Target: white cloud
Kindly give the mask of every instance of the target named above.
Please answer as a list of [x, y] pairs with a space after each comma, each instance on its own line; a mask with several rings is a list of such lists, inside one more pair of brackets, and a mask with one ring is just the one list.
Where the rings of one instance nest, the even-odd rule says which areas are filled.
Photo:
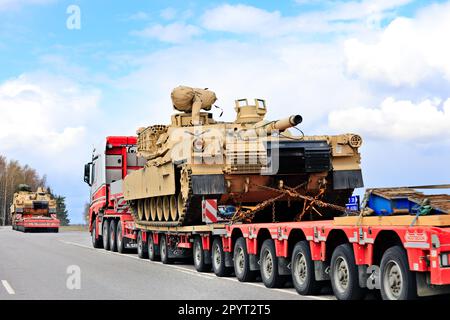
[[378, 108], [365, 108], [361, 107], [331, 112], [329, 116], [329, 126], [335, 130], [344, 130], [358, 133], [364, 136], [377, 139], [396, 140], [412, 141], [433, 143], [437, 141], [450, 141], [450, 98], [443, 103], [438, 99], [430, 100], [428, 99], [418, 103], [414, 103], [406, 100], [397, 100], [391, 97], [385, 99]]
[[134, 60], [136, 64], [131, 67], [136, 71], [118, 81], [118, 91], [125, 92], [133, 91], [133, 100], [132, 104], [135, 108], [135, 119], [127, 121], [128, 127], [134, 131], [137, 127], [154, 123], [167, 123], [173, 112], [170, 101], [170, 91], [176, 86], [181, 84], [202, 87], [209, 87], [217, 93], [218, 99], [217, 104], [224, 109], [224, 120], [235, 120], [234, 100], [240, 98], [267, 98], [269, 113], [267, 119], [277, 119], [293, 114], [300, 114], [305, 118], [302, 126], [306, 133], [323, 133], [323, 126], [329, 111], [348, 104], [357, 105], [372, 103], [371, 95], [363, 91], [357, 81], [346, 78], [342, 71], [343, 56], [336, 48], [336, 44], [302, 44], [298, 42], [272, 41], [262, 48], [255, 44], [232, 41], [219, 41], [214, 43], [199, 42], [189, 43], [172, 48], [165, 49]]
[[156, 39], [163, 42], [176, 43], [182, 43], [188, 41], [193, 37], [200, 35], [202, 32], [202, 30], [196, 26], [179, 22], [166, 25], [157, 24], [138, 31], [132, 31], [131, 34], [139, 36], [146, 38]]
[[6, 152], [10, 150], [33, 150], [47, 153], [52, 156], [72, 147], [82, 139], [86, 131], [85, 124], [86, 119], [95, 112], [100, 95], [98, 91], [86, 89], [66, 78], [53, 76], [47, 74], [39, 73], [37, 74], [24, 74], [16, 78], [3, 82], [0, 86], [0, 150]]
[[422, 10], [414, 19], [399, 17], [392, 21], [379, 35], [377, 41], [371, 43], [355, 38], [346, 41], [347, 68], [350, 73], [357, 75], [364, 79], [386, 82], [395, 86], [405, 85], [410, 86], [415, 86], [434, 77], [440, 79], [444, 78], [450, 82], [450, 44], [448, 37], [450, 30], [450, 3], [434, 5]]
[[24, 6], [31, 5], [42, 5], [52, 3], [56, 1], [57, 0], [0, 0], [0, 11], [16, 10], [19, 9]]
[[413, 0], [365, 0], [348, 2], [340, 1], [332, 1], [326, 2], [325, 9], [303, 13], [295, 16], [284, 16], [278, 11], [269, 11], [248, 5], [240, 4], [234, 5], [226, 4], [218, 6], [205, 12], [202, 18], [202, 22], [204, 27], [211, 30], [228, 32], [242, 34], [257, 34], [261, 36], [272, 36], [289, 35], [301, 33], [335, 33], [345, 31], [354, 31], [362, 28], [373, 27], [374, 21], [378, 23], [387, 14], [393, 10], [406, 4]]

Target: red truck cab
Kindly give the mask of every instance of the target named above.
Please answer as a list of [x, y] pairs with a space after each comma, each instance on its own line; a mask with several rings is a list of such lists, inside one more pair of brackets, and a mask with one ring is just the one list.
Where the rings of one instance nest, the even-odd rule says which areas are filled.
[[[124, 177], [132, 171], [142, 168], [145, 164], [145, 160], [137, 156], [137, 138], [133, 136], [108, 136], [98, 147], [94, 148], [91, 161], [85, 165], [84, 174], [84, 180], [90, 187], [89, 230], [91, 234], [94, 247], [101, 247], [121, 252], [129, 248], [134, 248], [136, 244], [133, 240], [133, 235], [134, 223], [130, 212], [126, 202], [123, 198], [122, 186]], [[130, 232], [132, 233], [125, 237]]]

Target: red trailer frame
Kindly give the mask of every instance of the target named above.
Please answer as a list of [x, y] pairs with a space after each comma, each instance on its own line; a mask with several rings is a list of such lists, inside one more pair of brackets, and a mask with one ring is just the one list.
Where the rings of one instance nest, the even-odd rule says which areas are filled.
[[[354, 226], [336, 225], [338, 220], [245, 224], [211, 224], [181, 227], [158, 227], [135, 224], [130, 211], [120, 192], [112, 192], [111, 185], [107, 184], [92, 194], [90, 213], [90, 227], [94, 247], [100, 247], [99, 241], [102, 236], [105, 249], [123, 251], [117, 243], [126, 241], [133, 246], [137, 246], [139, 258], [161, 259], [163, 263], [172, 263], [174, 259], [192, 257], [197, 270], [201, 272], [214, 270], [216, 276], [228, 276], [234, 271], [239, 281], [253, 281], [258, 272], [267, 287], [281, 287], [286, 279], [291, 277], [297, 291], [301, 294], [316, 294], [322, 281], [331, 281], [334, 293], [339, 300], [361, 299], [367, 289], [380, 290], [383, 299], [408, 299], [417, 295], [424, 296], [450, 292], [450, 227], [396, 226]], [[108, 137], [105, 144], [124, 158], [127, 148], [136, 143], [136, 137]], [[123, 179], [128, 171], [136, 169], [140, 166], [129, 168], [125, 160], [121, 166]], [[107, 237], [106, 242], [104, 235], [100, 230], [106, 230]]]

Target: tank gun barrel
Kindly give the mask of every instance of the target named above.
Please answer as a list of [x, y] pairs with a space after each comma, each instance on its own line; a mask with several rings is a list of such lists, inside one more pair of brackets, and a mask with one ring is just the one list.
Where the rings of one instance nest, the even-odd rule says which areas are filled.
[[299, 115], [292, 115], [288, 117], [283, 119], [281, 119], [273, 122], [268, 125], [268, 129], [269, 131], [276, 130], [283, 131], [287, 129], [295, 126], [301, 123], [303, 118]]

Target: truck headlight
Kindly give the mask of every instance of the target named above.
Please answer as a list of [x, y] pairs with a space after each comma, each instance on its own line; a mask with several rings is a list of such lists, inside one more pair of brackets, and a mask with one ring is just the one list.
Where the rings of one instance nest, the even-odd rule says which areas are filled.
[[449, 261], [449, 257], [450, 253], [446, 252], [447, 253], [441, 253], [440, 258], [441, 267], [448, 267], [450, 266]]

